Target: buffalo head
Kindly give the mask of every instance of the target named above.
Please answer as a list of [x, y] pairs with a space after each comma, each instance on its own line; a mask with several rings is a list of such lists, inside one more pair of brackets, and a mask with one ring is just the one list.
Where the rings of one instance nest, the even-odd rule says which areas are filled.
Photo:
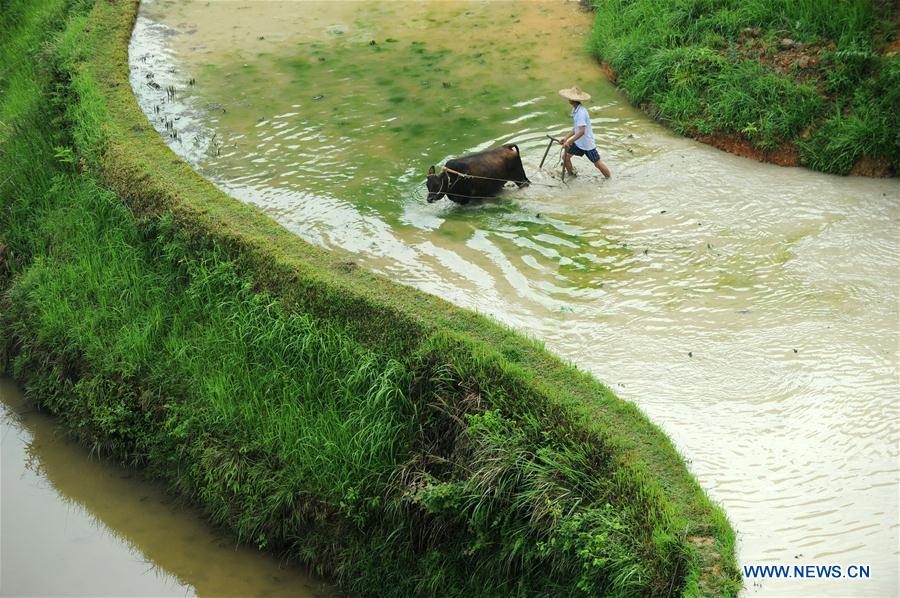
[[432, 203], [443, 198], [449, 188], [449, 174], [442, 170], [439, 174], [436, 174], [434, 165], [429, 168], [426, 185], [428, 191], [427, 202]]

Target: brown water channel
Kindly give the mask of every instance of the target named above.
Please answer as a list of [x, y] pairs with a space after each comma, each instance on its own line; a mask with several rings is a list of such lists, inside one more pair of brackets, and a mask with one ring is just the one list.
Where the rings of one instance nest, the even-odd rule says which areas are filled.
[[307, 597], [335, 595], [322, 582], [308, 578], [297, 566], [282, 566], [277, 560], [250, 548], [234, 546], [234, 539], [211, 529], [197, 512], [174, 504], [163, 488], [142, 479], [136, 472], [93, 460], [86, 449], [66, 439], [56, 422], [27, 403], [11, 381], [0, 378], [0, 436], [2, 440], [2, 465], [0, 481], [0, 596], [294, 596]]
[[[553, 0], [526, 2], [180, 2], [144, 1], [131, 46], [132, 82], [142, 107], [173, 149], [223, 190], [257, 206], [309, 242], [346, 254], [369, 269], [491, 316], [545, 342], [550, 349], [592, 372], [641, 408], [672, 437], [708, 493], [723, 504], [740, 534], [740, 561], [747, 564], [868, 564], [869, 580], [763, 581], [746, 592], [773, 595], [888, 595], [898, 589], [898, 487], [900, 483], [898, 351], [900, 264], [900, 198], [897, 181], [842, 178], [751, 162], [672, 135], [635, 110], [607, 82], [582, 46], [592, 19], [574, 3]], [[427, 168], [448, 158], [510, 140], [519, 143], [533, 187], [468, 207], [424, 203], [423, 182]], [[565, 187], [550, 173], [537, 170], [547, 134], [566, 130], [570, 116], [555, 90], [578, 83], [594, 96], [589, 105], [600, 150], [615, 176], [604, 182], [582, 160], [580, 176]], [[174, 101], [148, 83], [177, 88]]]

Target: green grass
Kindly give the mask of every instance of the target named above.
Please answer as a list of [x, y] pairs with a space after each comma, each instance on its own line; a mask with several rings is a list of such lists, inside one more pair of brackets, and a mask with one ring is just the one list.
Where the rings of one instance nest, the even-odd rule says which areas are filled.
[[221, 194], [171, 154], [143, 117], [127, 84], [126, 47], [136, 8], [133, 3], [6, 0], [0, 20], [0, 259], [0, 363], [17, 378], [31, 399], [59, 416], [70, 432], [101, 455], [142, 467], [243, 541], [313, 565], [353, 593], [379, 595], [731, 595], [740, 588], [734, 561], [734, 534], [720, 509], [711, 504], [665, 436], [632, 405], [622, 402], [598, 382], [505, 328], [412, 289], [395, 285], [300, 241], [255, 210]]
[[[900, 172], [900, 118], [896, 107], [900, 106], [900, 56], [884, 51], [898, 35], [897, 20], [890, 3], [876, 0], [727, 0], [595, 0], [596, 20], [590, 41], [591, 50], [616, 71], [618, 82], [631, 100], [680, 133], [695, 136], [725, 134], [746, 140], [764, 152], [784, 147], [795, 148], [803, 165], [827, 172], [847, 174], [864, 156], [881, 162], [895, 173]], [[800, 54], [791, 55], [785, 64], [779, 62], [784, 37], [805, 45], [803, 51], [813, 62], [797, 67]]]

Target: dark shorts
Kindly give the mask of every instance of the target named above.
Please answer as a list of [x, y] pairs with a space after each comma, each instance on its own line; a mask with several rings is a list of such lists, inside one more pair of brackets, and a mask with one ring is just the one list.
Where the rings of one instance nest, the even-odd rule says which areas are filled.
[[589, 150], [584, 150], [578, 147], [574, 143], [568, 147], [567, 152], [568, 154], [576, 156], [586, 156], [592, 163], [596, 163], [597, 161], [601, 159], [600, 155], [596, 148]]

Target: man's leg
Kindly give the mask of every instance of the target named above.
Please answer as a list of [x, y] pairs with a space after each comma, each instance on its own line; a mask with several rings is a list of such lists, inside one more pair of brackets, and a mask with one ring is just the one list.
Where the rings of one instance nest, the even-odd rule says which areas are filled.
[[601, 171], [605, 178], [609, 179], [611, 176], [611, 172], [608, 167], [604, 164], [602, 160], [598, 159], [594, 164], [597, 169]]
[[595, 148], [585, 152], [585, 155], [604, 176], [607, 179], [611, 177], [611, 173], [608, 167], [602, 162], [601, 157], [599, 153], [596, 148]]
[[564, 166], [568, 174], [573, 175], [575, 174], [574, 170], [571, 163], [571, 156], [568, 151], [564, 151], [563, 158]]

